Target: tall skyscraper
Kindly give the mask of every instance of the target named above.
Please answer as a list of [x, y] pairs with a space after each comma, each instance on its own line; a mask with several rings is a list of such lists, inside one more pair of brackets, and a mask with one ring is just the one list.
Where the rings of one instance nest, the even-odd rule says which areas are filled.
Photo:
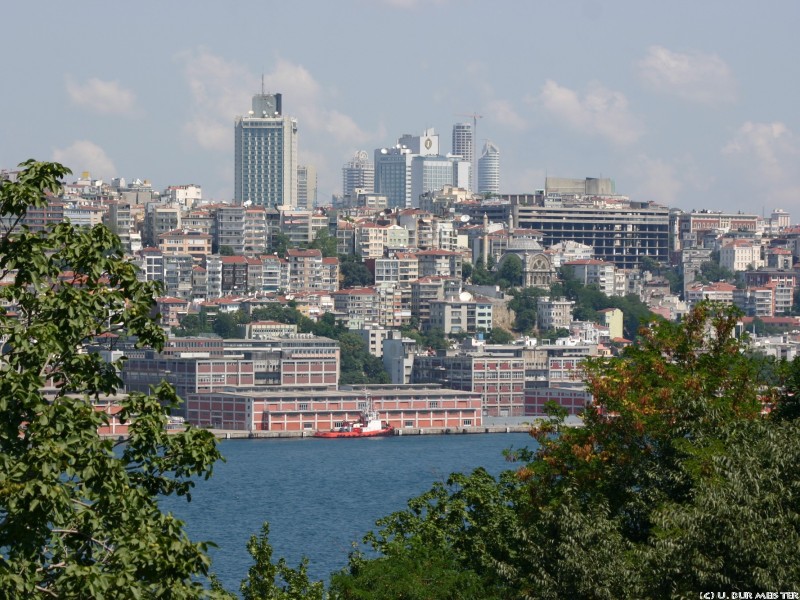
[[302, 165], [298, 167], [297, 186], [298, 184], [297, 203], [297, 208], [311, 209], [317, 204], [317, 175], [315, 166]]
[[[472, 124], [468, 123], [457, 123], [453, 126], [452, 137], [452, 154], [463, 157], [461, 158], [473, 165], [473, 131]], [[469, 190], [473, 191], [475, 187], [475, 183], [472, 175], [470, 178]]]
[[370, 160], [367, 152], [362, 150], [356, 153], [351, 161], [345, 164], [342, 169], [343, 177], [343, 181], [342, 192], [343, 196], [354, 196], [354, 189], [361, 189], [370, 194], [374, 192], [374, 178], [375, 172], [374, 163]]
[[487, 141], [484, 146], [479, 162], [478, 167], [479, 174], [478, 178], [479, 184], [479, 193], [486, 193], [499, 194], [500, 185], [499, 162], [499, 149], [494, 143]]
[[294, 207], [297, 203], [297, 119], [282, 115], [282, 94], [266, 94], [262, 92], [252, 98], [252, 108], [246, 116], [238, 116], [235, 121], [235, 183], [234, 198], [236, 202], [273, 207], [283, 205]]

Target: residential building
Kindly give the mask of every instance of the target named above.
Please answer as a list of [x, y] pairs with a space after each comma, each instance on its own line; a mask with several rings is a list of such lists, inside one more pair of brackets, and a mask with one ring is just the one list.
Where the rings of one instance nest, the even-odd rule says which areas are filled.
[[723, 244], [719, 252], [719, 266], [735, 272], [758, 269], [766, 264], [762, 256], [763, 249], [761, 245], [758, 241], [752, 240], [742, 240], [736, 239]]
[[576, 279], [585, 285], [592, 285], [607, 296], [624, 295], [624, 290], [618, 294], [618, 290], [616, 284], [616, 268], [613, 263], [594, 259], [578, 260], [565, 263], [564, 267], [570, 271], [572, 277]]
[[469, 292], [463, 292], [457, 297], [450, 297], [443, 300], [434, 300], [429, 303], [430, 316], [427, 323], [420, 322], [425, 329], [440, 329], [446, 334], [475, 333], [482, 331], [487, 332], [492, 330], [492, 324], [493, 308], [491, 302], [475, 300]]
[[551, 298], [546, 296], [538, 298], [537, 303], [537, 327], [541, 330], [569, 329], [572, 319], [572, 312], [575, 302], [562, 298]]
[[189, 255], [198, 260], [202, 260], [206, 256], [211, 254], [211, 235], [197, 231], [184, 229], [179, 229], [160, 234], [158, 237], [158, 246], [164, 256], [179, 255]]

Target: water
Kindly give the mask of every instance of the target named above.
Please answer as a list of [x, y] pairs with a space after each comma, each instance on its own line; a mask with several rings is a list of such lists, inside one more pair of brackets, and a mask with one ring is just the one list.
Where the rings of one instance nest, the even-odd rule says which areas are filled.
[[451, 472], [470, 472], [481, 465], [494, 475], [512, 467], [502, 456], [503, 449], [531, 446], [535, 443], [527, 434], [500, 434], [416, 436], [339, 440], [305, 439], [233, 440], [220, 442], [220, 449], [228, 462], [217, 464], [212, 479], [196, 483], [191, 504], [182, 499], [167, 498], [161, 505], [186, 522], [186, 528], [192, 540], [214, 541], [219, 547], [211, 550], [212, 568], [228, 590], [236, 590], [252, 562], [245, 545], [250, 536], [258, 533], [264, 520], [270, 523], [270, 541], [274, 550], [273, 559], [283, 556], [295, 568], [304, 555], [309, 558], [309, 574], [312, 580], [327, 580], [331, 573], [344, 567], [354, 542], [359, 542], [380, 517], [405, 508], [408, 499], [427, 491], [435, 481], [444, 481]]

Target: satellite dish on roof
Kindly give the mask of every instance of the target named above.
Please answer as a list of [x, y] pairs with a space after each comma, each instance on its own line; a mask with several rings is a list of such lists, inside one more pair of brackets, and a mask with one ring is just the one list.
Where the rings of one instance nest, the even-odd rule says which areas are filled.
[[466, 215], [461, 215], [459, 219], [461, 223], [466, 223], [470, 220], [470, 216], [465, 214]]

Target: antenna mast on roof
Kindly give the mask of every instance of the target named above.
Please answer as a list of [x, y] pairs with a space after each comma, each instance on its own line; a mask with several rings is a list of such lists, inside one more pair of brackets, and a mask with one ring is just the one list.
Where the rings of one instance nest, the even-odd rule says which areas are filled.
[[264, 82], [264, 75], [262, 71], [261, 84], [261, 92], [262, 96], [265, 95]]

